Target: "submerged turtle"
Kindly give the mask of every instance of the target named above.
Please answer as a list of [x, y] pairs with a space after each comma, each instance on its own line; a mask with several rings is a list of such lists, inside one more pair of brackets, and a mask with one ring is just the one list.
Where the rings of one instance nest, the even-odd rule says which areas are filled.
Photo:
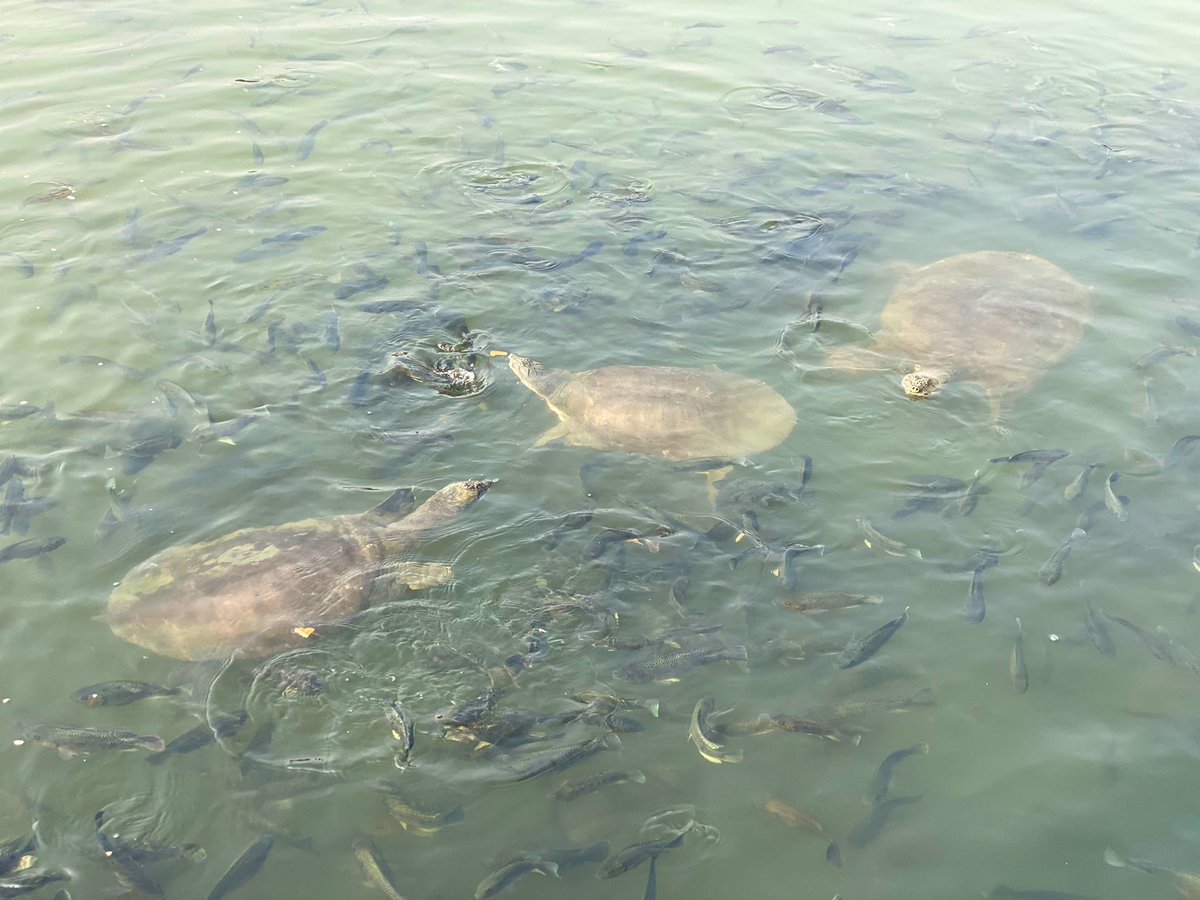
[[986, 391], [994, 419], [998, 421], [1008, 402], [1031, 388], [1047, 369], [1062, 360], [1081, 338], [1090, 309], [1089, 291], [1052, 263], [1030, 254], [988, 251], [956, 255], [919, 268], [902, 278], [882, 312], [880, 329], [871, 348], [839, 348], [829, 355], [829, 365], [848, 368], [887, 369], [899, 364], [905, 368], [901, 386], [909, 397], [928, 397], [951, 378], [978, 383]]
[[451, 573], [449, 565], [409, 562], [404, 557], [427, 538], [432, 528], [471, 506], [494, 482], [471, 480], [448, 484], [410, 513], [411, 492], [400, 491], [368, 513], [305, 520], [274, 526], [243, 529], [209, 541], [164, 549], [131, 570], [113, 591], [108, 604], [107, 623], [117, 636], [163, 655], [188, 660], [223, 657], [238, 648], [247, 658], [258, 658], [302, 642], [316, 627], [344, 620], [360, 611], [410, 590], [447, 582]]
[[576, 373], [563, 370], [548, 370], [530, 359], [509, 354], [509, 364], [519, 381], [545, 401], [561, 421], [538, 439], [535, 447], [560, 438], [569, 446], [585, 446], [603, 450], [623, 450], [679, 460], [743, 456], [770, 449], [784, 440], [796, 424], [796, 413], [784, 398], [765, 383], [712, 368], [700, 369], [641, 366], [614, 366]]

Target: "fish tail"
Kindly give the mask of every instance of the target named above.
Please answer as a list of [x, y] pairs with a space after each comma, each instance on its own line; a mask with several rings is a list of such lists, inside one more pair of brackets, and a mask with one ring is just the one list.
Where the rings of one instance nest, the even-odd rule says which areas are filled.
[[160, 753], [165, 751], [165, 742], [160, 736], [139, 736], [136, 742], [138, 746], [151, 752]]

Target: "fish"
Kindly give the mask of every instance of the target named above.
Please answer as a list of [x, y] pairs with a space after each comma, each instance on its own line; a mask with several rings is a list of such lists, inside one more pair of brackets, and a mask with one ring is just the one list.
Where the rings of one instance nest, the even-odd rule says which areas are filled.
[[550, 794], [555, 800], [570, 801], [610, 785], [629, 783], [644, 784], [647, 778], [640, 770], [607, 770], [573, 781], [564, 782]]
[[315, 147], [316, 138], [319, 132], [330, 123], [328, 120], [322, 120], [311, 127], [300, 140], [297, 146], [296, 161], [303, 161], [307, 159]]
[[834, 591], [824, 591], [822, 592], [805, 592], [776, 598], [774, 603], [777, 607], [791, 611], [817, 613], [833, 610], [849, 609], [865, 605], [880, 605], [884, 598], [879, 595], [867, 595]]
[[858, 665], [874, 656], [908, 620], [909, 607], [906, 607], [902, 615], [889, 621], [861, 640], [852, 640], [846, 647], [836, 662], [837, 667], [841, 669], [847, 669]]
[[1180, 329], [1190, 336], [1195, 337], [1200, 337], [1200, 323], [1183, 315], [1176, 317], [1174, 320]]
[[1149, 874], [1163, 874], [1171, 876], [1177, 891], [1184, 900], [1197, 900], [1200, 896], [1200, 874], [1176, 870], [1164, 865], [1144, 859], [1124, 858], [1111, 848], [1106, 848], [1104, 855], [1105, 862], [1112, 867], [1128, 868]]
[[1010, 660], [1010, 672], [1012, 683], [1016, 691], [1022, 694], [1027, 691], [1029, 682], [1027, 669], [1024, 657], [1023, 642], [1023, 630], [1021, 620], [1016, 618], [1017, 632], [1012, 649]]
[[1106, 617], [1129, 630], [1142, 640], [1156, 657], [1165, 662], [1172, 663], [1176, 662], [1175, 656], [1171, 641], [1160, 633], [1154, 634], [1125, 618], [1105, 613]]
[[1136, 370], [1143, 373], [1173, 356], [1182, 355], [1193, 357], [1197, 356], [1197, 349], [1189, 347], [1168, 346], [1164, 345], [1141, 355], [1133, 364]]
[[632, 529], [607, 528], [598, 533], [583, 554], [584, 561], [593, 561], [602, 557], [612, 545], [626, 542], [640, 543], [643, 536], [640, 532]]
[[320, 235], [328, 230], [326, 226], [318, 225], [312, 225], [284, 231], [270, 237], [262, 238], [260, 243], [265, 244], [303, 241]]
[[985, 618], [986, 610], [985, 600], [982, 587], [982, 573], [991, 567], [985, 562], [978, 565], [974, 569], [967, 599], [964, 605], [964, 614], [968, 622], [979, 623]]
[[982, 483], [983, 469], [976, 471], [973, 480], [968, 486], [965, 494], [955, 502], [959, 515], [966, 517], [974, 511], [980, 498], [990, 490]]
[[54, 882], [70, 880], [71, 876], [63, 871], [46, 867], [29, 867], [7, 875], [0, 877], [0, 897], [13, 897], [32, 892]]
[[864, 544], [870, 549], [877, 550], [887, 555], [898, 557], [907, 556], [918, 559], [922, 559], [921, 550], [906, 545], [879, 532], [868, 519], [860, 517], [855, 520], [860, 528], [865, 533]]
[[176, 696], [184, 692], [179, 687], [167, 687], [139, 681], [117, 680], [89, 685], [79, 689], [72, 695], [73, 699], [89, 707], [126, 705], [144, 699], [153, 697]]
[[436, 807], [414, 800], [401, 790], [399, 786], [389, 780], [383, 779], [374, 784], [382, 792], [385, 806], [390, 815], [397, 820], [402, 827], [416, 834], [429, 835], [451, 825], [458, 824], [464, 820], [463, 808], [458, 805], [450, 807]]
[[323, 319], [322, 340], [326, 347], [335, 352], [340, 349], [341, 338], [339, 328], [340, 317], [335, 307]]
[[936, 703], [934, 692], [929, 688], [924, 688], [909, 697], [884, 698], [844, 701], [833, 707], [832, 714], [837, 718], [850, 718], [880, 711], [896, 712], [905, 711], [918, 707], [931, 706]]
[[211, 298], [209, 301], [209, 311], [206, 317], [204, 327], [207, 345], [211, 346], [215, 344], [217, 337], [217, 328], [215, 318], [215, 307], [214, 302]]
[[706, 647], [674, 653], [644, 661], [631, 663], [615, 670], [615, 676], [637, 683], [656, 681], [677, 682], [680, 676], [695, 667], [727, 660], [748, 660], [748, 654], [745, 646], [740, 645]]
[[141, 865], [168, 861], [185, 860], [196, 862], [202, 861], [207, 858], [207, 852], [202, 846], [192, 843], [185, 843], [178, 846], [158, 845], [141, 843], [136, 845], [125, 845], [121, 848], [128, 858]]
[[1066, 500], [1071, 501], [1082, 495], [1086, 489], [1090, 474], [1093, 469], [1104, 467], [1102, 463], [1092, 463], [1084, 466], [1080, 472], [1076, 477], [1064, 490], [1063, 495]]
[[165, 745], [161, 737], [149, 735], [139, 735], [133, 732], [117, 730], [43, 724], [26, 728], [21, 739], [56, 749], [62, 757], [69, 758], [99, 750], [131, 751], [141, 749], [156, 753], [165, 751]]
[[494, 710], [501, 693], [497, 688], [491, 688], [478, 696], [470, 699], [454, 707], [435, 713], [435, 719], [444, 726], [458, 726], [475, 724], [480, 721]]
[[161, 764], [170, 754], [184, 754], [192, 752], [215, 742], [217, 738], [231, 737], [237, 734], [249, 719], [247, 710], [240, 710], [235, 713], [221, 713], [213, 717], [212, 724], [204, 722], [185, 732], [166, 744], [163, 752], [147, 757], [146, 761], [151, 764]]
[[641, 244], [660, 240], [667, 235], [667, 231], [660, 229], [643, 233], [632, 238], [625, 244], [623, 252], [625, 256], [632, 257], [637, 256]]
[[375, 273], [367, 264], [359, 263], [354, 266], [355, 271], [360, 277], [358, 281], [343, 284], [336, 289], [334, 293], [335, 299], [344, 300], [359, 293], [377, 290], [386, 286], [389, 282], [388, 277]]
[[823, 825], [810, 815], [786, 802], [771, 796], [760, 804], [760, 808], [766, 812], [790, 827], [819, 834], [824, 833], [825, 829]]
[[279, 186], [288, 183], [289, 178], [284, 176], [270, 175], [266, 175], [259, 173], [252, 173], [244, 177], [235, 183], [235, 190], [242, 188], [261, 188]]
[[1185, 435], [1174, 442], [1173, 446], [1164, 456], [1162, 460], [1162, 467], [1164, 470], [1172, 468], [1179, 463], [1190, 449], [1192, 444], [1196, 441], [1200, 440], [1200, 435]]
[[1085, 598], [1086, 612], [1084, 621], [1085, 631], [1095, 647], [1104, 655], [1111, 656], [1116, 655], [1116, 646], [1111, 634], [1101, 615], [1097, 614], [1091, 603], [1090, 599]]
[[414, 742], [414, 727], [411, 719], [400, 705], [397, 700], [391, 700], [383, 710], [390, 729], [393, 740], [397, 742], [395, 759], [398, 766], [407, 764]]
[[20, 868], [28, 868], [31, 862], [22, 862], [32, 856], [37, 847], [37, 838], [32, 835], [28, 837], [21, 836], [6, 842], [0, 845], [0, 875], [7, 875]]
[[776, 714], [766, 718], [776, 729], [787, 732], [811, 734], [833, 742], [839, 742], [846, 740], [850, 743], [857, 745], [861, 739], [861, 735], [848, 735], [834, 726], [816, 721], [783, 714]]
[[379, 887], [390, 900], [404, 900], [395, 885], [395, 877], [376, 846], [368, 837], [358, 837], [353, 844], [353, 853], [370, 882]]
[[1039, 569], [1039, 580], [1045, 585], [1049, 586], [1055, 584], [1061, 577], [1065, 562], [1074, 543], [1088, 536], [1084, 529], [1076, 527], [1067, 539]]
[[682, 846], [685, 836], [692, 829], [690, 825], [673, 837], [635, 843], [621, 849], [604, 860], [597, 873], [597, 877], [604, 879], [614, 877], [632, 870], [644, 862], [668, 850]]
[[104, 811], [100, 810], [95, 814], [94, 819], [97, 839], [105, 856], [116, 870], [118, 880], [124, 885], [140, 894], [151, 897], [165, 897], [164, 890], [124, 848], [114, 843], [110, 837], [103, 831]]
[[898, 807], [918, 802], [923, 796], [904, 796], [885, 800], [873, 807], [871, 814], [851, 830], [849, 837], [849, 842], [853, 847], [862, 848], [868, 846], [876, 839], [889, 819], [892, 812]]
[[194, 231], [177, 237], [168, 241], [159, 241], [141, 256], [136, 262], [140, 263], [154, 261], [171, 256], [181, 251], [191, 241], [207, 233], [207, 227], [202, 227]]
[[590, 738], [579, 742], [548, 749], [529, 751], [521, 755], [512, 768], [513, 776], [512, 780], [516, 782], [531, 780], [543, 775], [561, 771], [584, 760], [598, 752], [606, 750], [615, 750], [621, 748], [621, 742], [617, 734], [609, 733], [602, 736]]
[[1128, 498], [1116, 496], [1113, 486], [1120, 476], [1118, 472], [1113, 472], [1106, 478], [1104, 499], [1106, 508], [1122, 523], [1128, 522], [1129, 517], [1128, 504]]
[[482, 880], [477, 887], [474, 896], [475, 900], [485, 900], [512, 886], [520, 878], [528, 874], [534, 873], [558, 877], [558, 864], [538, 859], [522, 857], [506, 864]]
[[826, 852], [826, 860], [835, 868], [839, 869], [843, 867], [843, 857], [839, 846], [836, 841], [831, 841], [827, 847]]
[[696, 703], [690, 721], [689, 738], [698, 750], [702, 758], [715, 764], [742, 762], [744, 753], [740, 750], [727, 751], [708, 722], [708, 717], [713, 713], [715, 702], [712, 697], [705, 697]]
[[56, 537], [25, 539], [6, 546], [0, 549], [0, 564], [18, 559], [30, 558], [52, 552], [60, 548], [68, 541], [66, 537]]
[[877, 806], [884, 801], [889, 791], [895, 769], [902, 761], [915, 754], [927, 754], [929, 750], [929, 744], [922, 742], [911, 747], [897, 750], [888, 755], [882, 763], [864, 792], [863, 799], [866, 804], [873, 806]]
[[218, 881], [208, 895], [207, 900], [219, 900], [243, 886], [253, 878], [263, 866], [274, 844], [275, 839], [273, 835], [267, 834], [259, 838], [247, 847]]
[[649, 863], [648, 877], [643, 897], [643, 900], [656, 900], [657, 896], [657, 856], [651, 856]]
[[148, 375], [149, 371], [125, 365], [103, 357], [94, 355], [61, 355], [58, 359], [59, 364], [64, 365], [73, 364], [93, 366], [115, 372], [128, 379], [136, 381], [144, 378]]
[[1070, 455], [1070, 451], [1063, 449], [1046, 449], [1025, 451], [1009, 456], [996, 457], [988, 460], [989, 463], [994, 463], [1030, 464], [1030, 468], [1022, 477], [1020, 483], [1021, 488], [1027, 488], [1040, 479], [1046, 468], [1053, 463]]
[[1005, 898], [1009, 900], [1092, 900], [1086, 895], [1049, 890], [1027, 890], [1015, 889], [1002, 884], [997, 884], [985, 896], [994, 900]]

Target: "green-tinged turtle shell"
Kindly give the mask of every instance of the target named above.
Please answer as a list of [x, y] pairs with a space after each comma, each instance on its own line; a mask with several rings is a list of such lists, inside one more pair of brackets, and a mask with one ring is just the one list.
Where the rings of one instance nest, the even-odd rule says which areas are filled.
[[874, 352], [874, 366], [868, 361], [873, 354], [847, 347], [830, 353], [830, 364], [882, 369], [894, 365], [907, 372], [901, 386], [910, 397], [927, 396], [950, 378], [977, 383], [986, 390], [994, 417], [998, 418], [1010, 400], [1028, 391], [1048, 369], [1063, 359], [1081, 339], [1090, 311], [1090, 292], [1054, 263], [1025, 253], [987, 251], [956, 255], [914, 270], [901, 278], [881, 315], [881, 325], [869, 350]]
[[406, 561], [406, 556], [424, 540], [433, 527], [471, 506], [493, 483], [486, 481], [466, 481], [449, 484], [405, 517], [393, 522], [397, 505], [394, 497], [369, 513], [309, 519], [275, 526], [243, 529], [212, 540], [164, 549], [130, 571], [110, 595], [106, 621], [117, 636], [165, 656], [189, 660], [220, 658], [238, 649], [246, 658], [259, 658], [302, 642], [319, 626], [337, 622], [405, 590], [427, 587], [447, 581], [452, 573], [447, 565]]
[[509, 365], [522, 383], [543, 399], [561, 422], [539, 438], [537, 446], [561, 438], [566, 445], [635, 452], [677, 460], [744, 456], [770, 449], [784, 440], [794, 427], [797, 415], [785, 399], [765, 383], [712, 368], [698, 369], [646, 366], [614, 366], [576, 373], [545, 369], [532, 360], [509, 354]]

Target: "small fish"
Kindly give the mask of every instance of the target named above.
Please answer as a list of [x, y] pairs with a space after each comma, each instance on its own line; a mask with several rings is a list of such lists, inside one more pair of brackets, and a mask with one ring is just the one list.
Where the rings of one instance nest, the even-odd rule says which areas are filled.
[[576, 764], [600, 751], [620, 749], [621, 742], [616, 734], [610, 733], [599, 737], [590, 738], [576, 743], [545, 750], [529, 751], [520, 757], [514, 770], [514, 781], [519, 782], [526, 781], [544, 775], [560, 771]]
[[964, 605], [964, 613], [967, 621], [976, 624], [982, 622], [985, 617], [986, 611], [985, 599], [982, 587], [982, 573], [991, 567], [984, 562], [975, 567], [967, 599]]
[[46, 885], [59, 881], [70, 880], [71, 876], [64, 871], [42, 867], [29, 867], [0, 877], [0, 896], [13, 897], [35, 891]]
[[791, 611], [800, 612], [817, 613], [833, 610], [849, 609], [865, 605], [880, 605], [883, 601], [883, 597], [878, 595], [866, 595], [843, 592], [827, 591], [825, 592], [805, 592], [776, 598], [774, 603], [777, 607]]
[[32, 835], [28, 837], [21, 836], [6, 842], [0, 845], [0, 875], [8, 875], [19, 868], [27, 868], [32, 862], [22, 862], [27, 858], [31, 857], [37, 847], [37, 838]]
[[928, 743], [922, 742], [910, 747], [894, 751], [883, 761], [865, 791], [863, 797], [864, 802], [872, 806], [877, 806], [884, 801], [889, 791], [895, 769], [904, 759], [916, 754], [925, 754], [929, 752]]
[[666, 838], [636, 843], [623, 848], [604, 860], [597, 873], [598, 878], [611, 878], [634, 869], [642, 863], [661, 854], [667, 850], [682, 846], [684, 838], [690, 829], [690, 825], [671, 839]]
[[1030, 468], [1021, 478], [1020, 485], [1023, 489], [1029, 487], [1039, 479], [1049, 465], [1070, 455], [1070, 451], [1063, 449], [1049, 449], [1024, 451], [1007, 457], [999, 457], [988, 459], [989, 463], [997, 463], [1030, 464]]
[[86, 686], [78, 690], [72, 695], [75, 700], [89, 707], [126, 705], [144, 699], [153, 697], [176, 696], [182, 693], [182, 689], [177, 687], [171, 688], [140, 681], [115, 680]]
[[273, 236], [261, 239], [262, 244], [293, 242], [300, 242], [327, 232], [327, 226], [311, 225], [281, 232]]
[[215, 742], [217, 738], [231, 737], [237, 734], [249, 719], [249, 714], [245, 709], [232, 714], [222, 713], [214, 716], [211, 727], [207, 721], [200, 724], [167, 743], [163, 753], [147, 757], [146, 761], [151, 764], [162, 764], [170, 754], [184, 754], [192, 752]]
[[921, 550], [906, 545], [879, 532], [868, 519], [860, 517], [856, 520], [860, 529], [865, 533], [864, 544], [869, 548], [891, 556], [900, 557], [907, 556], [922, 560]]
[[390, 729], [392, 738], [397, 744], [395, 757], [398, 767], [407, 763], [414, 744], [414, 727], [411, 719], [400, 705], [397, 700], [391, 700], [385, 708], [384, 713]]
[[876, 839], [889, 819], [892, 812], [898, 807], [917, 802], [923, 798], [919, 796], [906, 796], [885, 800], [874, 807], [867, 819], [857, 825], [851, 832], [849, 836], [849, 843], [853, 846], [859, 848], [866, 847]]
[[624, 245], [624, 255], [631, 257], [636, 256], [639, 251], [641, 244], [660, 240], [667, 235], [667, 231], [661, 229], [643, 233], [632, 238]]
[[64, 537], [52, 537], [50, 538], [38, 538], [22, 540], [6, 546], [0, 549], [0, 563], [4, 563], [12, 560], [30, 558], [58, 550], [68, 540]]
[[360, 293], [378, 290], [386, 286], [389, 282], [388, 277], [375, 273], [367, 264], [359, 263], [354, 266], [355, 271], [360, 277], [358, 281], [343, 284], [335, 290], [334, 295], [336, 299], [343, 300]]
[[777, 714], [768, 717], [768, 721], [777, 729], [785, 732], [810, 734], [834, 742], [840, 742], [845, 740], [853, 744], [858, 744], [862, 738], [858, 735], [848, 735], [834, 726], [825, 723], [784, 714]]
[[103, 830], [104, 813], [102, 809], [95, 814], [94, 819], [97, 838], [104, 855], [116, 869], [118, 880], [124, 885], [142, 895], [152, 897], [164, 897], [165, 893], [162, 888], [126, 850], [113, 842]]
[[206, 317], [204, 328], [207, 342], [209, 346], [215, 344], [217, 337], [217, 329], [215, 317], [215, 309], [214, 302], [211, 298], [209, 301], [209, 311]]
[[886, 643], [908, 620], [909, 607], [906, 607], [902, 615], [889, 621], [861, 640], [852, 640], [839, 657], [836, 664], [839, 669], [847, 669], [858, 665], [874, 656]]
[[831, 841], [826, 850], [826, 860], [835, 868], [840, 869], [844, 866], [843, 857], [840, 848], [836, 841]]
[[708, 717], [713, 713], [715, 702], [712, 697], [705, 697], [696, 703], [690, 721], [689, 738], [698, 750], [702, 758], [713, 763], [737, 763], [743, 761], [743, 753], [740, 749], [735, 751], [727, 751], [708, 722]]
[[647, 882], [643, 897], [643, 900], [657, 900], [657, 856], [651, 856], [649, 866]]
[[746, 660], [748, 656], [746, 648], [741, 645], [731, 645], [700, 648], [661, 656], [647, 661], [630, 663], [616, 670], [614, 674], [618, 677], [638, 683], [657, 681], [675, 682], [679, 680], [679, 676], [695, 667], [727, 660]]
[[1029, 682], [1027, 669], [1024, 657], [1023, 644], [1023, 630], [1020, 618], [1016, 618], [1017, 631], [1010, 658], [1010, 673], [1012, 682], [1016, 691], [1022, 694], [1027, 691]]
[[326, 347], [335, 352], [339, 351], [341, 340], [339, 326], [340, 318], [336, 309], [332, 309], [324, 318], [322, 332], [322, 340]]
[[208, 895], [208, 900], [219, 900], [243, 886], [253, 878], [263, 866], [273, 846], [275, 839], [273, 835], [267, 834], [259, 838], [246, 848], [219, 880]]
[[435, 719], [444, 726], [459, 726], [476, 724], [491, 713], [495, 708], [501, 693], [498, 689], [492, 688], [478, 696], [449, 709], [441, 711], [435, 714]]
[[1066, 541], [1059, 547], [1039, 570], [1039, 581], [1048, 586], [1052, 585], [1060, 579], [1066, 559], [1075, 542], [1086, 537], [1087, 533], [1084, 529], [1076, 527]]
[[1160, 633], [1156, 634], [1150, 632], [1126, 618], [1106, 613], [1106, 617], [1110, 620], [1125, 627], [1142, 640], [1156, 657], [1165, 662], [1172, 663], [1177, 662], [1171, 640]]
[[168, 241], [159, 241], [149, 250], [144, 253], [137, 261], [142, 262], [154, 261], [174, 255], [180, 251], [193, 240], [207, 233], [207, 228], [203, 227], [193, 232], [179, 236]]
[[980, 498], [990, 490], [982, 482], [983, 470], [979, 469], [975, 474], [964, 495], [955, 502], [959, 514], [964, 517], [970, 515], [975, 509]]
[[1190, 449], [1193, 442], [1200, 440], [1200, 435], [1185, 435], [1177, 440], [1162, 460], [1162, 467], [1164, 470], [1172, 468], [1179, 463]]
[[403, 828], [417, 834], [427, 835], [435, 833], [445, 827], [462, 822], [464, 818], [462, 807], [457, 805], [449, 808], [432, 806], [412, 799], [395, 784], [387, 780], [381, 780], [375, 784], [383, 793], [384, 804], [389, 814], [398, 821]]
[[559, 867], [557, 863], [526, 856], [506, 864], [482, 880], [477, 887], [474, 896], [475, 900], [485, 900], [512, 886], [518, 880], [528, 874], [533, 873], [557, 877]]
[[278, 186], [288, 183], [289, 178], [282, 176], [276, 176], [266, 175], [259, 173], [253, 173], [244, 177], [235, 183], [235, 190], [242, 188], [262, 188]]
[[1104, 855], [1105, 862], [1112, 867], [1127, 868], [1149, 874], [1161, 874], [1171, 876], [1180, 895], [1185, 900], [1194, 900], [1200, 896], [1200, 874], [1176, 870], [1164, 865], [1148, 860], [1122, 857], [1111, 848], [1106, 848]]
[[1092, 463], [1085, 466], [1076, 477], [1064, 490], [1063, 494], [1065, 499], [1069, 501], [1073, 500], [1082, 495], [1086, 489], [1090, 474], [1092, 470], [1103, 466], [1103, 463]]
[[58, 358], [58, 362], [63, 365], [74, 364], [93, 366], [117, 373], [130, 380], [140, 380], [147, 376], [148, 371], [125, 365], [100, 356], [90, 355], [63, 355]]
[[933, 706], [936, 702], [934, 692], [929, 688], [924, 688], [911, 696], [906, 697], [843, 701], [833, 708], [832, 713], [838, 719], [856, 717], [880, 711], [895, 712], [907, 711], [918, 707]]
[[771, 797], [761, 803], [760, 808], [790, 827], [819, 834], [825, 831], [824, 826], [813, 817], [799, 809], [775, 797]]
[[1175, 318], [1175, 322], [1182, 331], [1192, 337], [1200, 337], [1200, 322], [1199, 322], [1182, 315]]
[[1093, 900], [1086, 895], [1049, 890], [1025, 890], [1015, 889], [1002, 884], [998, 884], [985, 896], [994, 900], [1002, 900], [1006, 898], [1010, 900]]
[[307, 159], [315, 147], [316, 138], [320, 131], [329, 124], [329, 120], [322, 120], [311, 127], [300, 140], [297, 146], [296, 161], [303, 161]]
[[1188, 347], [1168, 346], [1164, 345], [1141, 355], [1133, 364], [1136, 370], [1143, 373], [1170, 358], [1179, 355], [1194, 357], [1198, 354], [1196, 348]]
[[353, 843], [353, 853], [370, 882], [379, 887], [390, 900], [404, 900], [396, 888], [394, 874], [383, 858], [379, 850], [369, 838], [359, 837]]
[[629, 783], [644, 784], [646, 780], [645, 774], [638, 770], [607, 770], [573, 781], [565, 782], [552, 792], [551, 796], [556, 800], [569, 801], [596, 791], [609, 785]]
[[1106, 508], [1122, 523], [1128, 522], [1129, 516], [1128, 506], [1129, 502], [1127, 498], [1116, 495], [1113, 486], [1120, 476], [1118, 472], [1113, 472], [1106, 478], [1104, 499]]
[[131, 751], [141, 749], [160, 754], [166, 748], [161, 737], [140, 735], [127, 731], [82, 727], [47, 725], [34, 725], [24, 731], [23, 739], [56, 749], [65, 759], [99, 750]]
[[1084, 623], [1086, 632], [1094, 645], [1103, 655], [1112, 656], [1116, 655], [1116, 646], [1111, 634], [1101, 615], [1097, 614], [1089, 599], [1085, 598], [1086, 611]]

